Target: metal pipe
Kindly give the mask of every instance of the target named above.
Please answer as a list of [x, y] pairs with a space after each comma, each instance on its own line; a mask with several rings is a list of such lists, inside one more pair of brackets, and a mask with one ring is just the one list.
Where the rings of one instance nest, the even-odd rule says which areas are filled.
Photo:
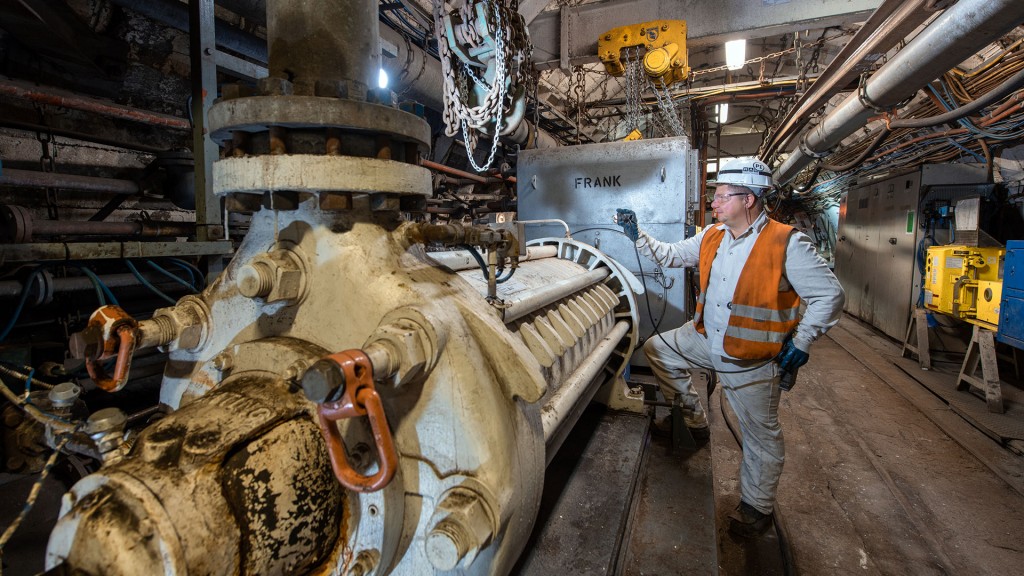
[[0, 186], [16, 186], [30, 188], [48, 188], [133, 195], [139, 193], [140, 189], [136, 182], [127, 180], [75, 175], [4, 168], [0, 175]]
[[[83, 276], [76, 276], [72, 277], [57, 277], [52, 280], [52, 288], [54, 293], [75, 292], [93, 290], [95, 286], [90, 278]], [[110, 288], [131, 287], [140, 285], [139, 280], [132, 274], [109, 274], [97, 276], [101, 282]], [[143, 277], [154, 284], [159, 284], [163, 290], [185, 290], [183, 285], [168, 280], [165, 276], [154, 273], [142, 273]], [[23, 283], [16, 280], [0, 281], [0, 298], [19, 296], [24, 288]]]
[[[918, 89], [936, 78], [980, 49], [1011, 31], [1024, 20], [1024, 3], [1019, 0], [963, 0], [949, 8], [874, 74], [863, 87], [863, 91], [869, 101], [879, 108], [892, 107], [916, 93]], [[869, 118], [878, 113], [861, 102], [860, 94], [852, 94], [803, 137], [801, 144], [775, 172], [775, 180], [781, 184], [789, 183], [799, 172], [816, 158], [826, 154], [848, 136], [866, 124]]]
[[[465, 250], [457, 250], [459, 251], [439, 252], [433, 252], [426, 254], [432, 259], [438, 263], [454, 271], [458, 271], [479, 268], [479, 265], [469, 252]], [[557, 246], [539, 246], [537, 247], [528, 247], [526, 256], [520, 258], [520, 262], [552, 257], [557, 255]]]
[[565, 279], [524, 293], [514, 300], [509, 302], [503, 313], [503, 322], [508, 323], [513, 321], [552, 303], [571, 295], [587, 287], [602, 281], [611, 275], [611, 270], [605, 266], [574, 277]]
[[536, 220], [522, 220], [517, 222], [524, 224], [547, 224], [551, 223], [556, 224], [560, 224], [565, 230], [565, 238], [571, 239], [571, 233], [568, 224], [564, 220], [556, 219], [538, 219]]
[[884, 0], [857, 32], [852, 40], [842, 48], [826, 69], [800, 98], [772, 136], [763, 157], [767, 158], [777, 149], [782, 146], [805, 125], [812, 112], [818, 109], [836, 94], [846, 89], [849, 84], [863, 69], [868, 58], [876, 58], [880, 54], [885, 53], [933, 14], [926, 6], [930, 0]]
[[[335, 86], [340, 82], [353, 82], [361, 85], [362, 91], [376, 84], [380, 66], [380, 51], [377, 0], [351, 0], [326, 2], [322, 0], [267, 0], [266, 5], [266, 17], [269, 52], [269, 76], [290, 79], [297, 93], [310, 94], [318, 93], [317, 85]], [[350, 89], [348, 98], [357, 99]]]
[[550, 462], [571, 428], [596, 392], [601, 381], [597, 377], [604, 369], [608, 360], [614, 352], [621, 339], [629, 332], [630, 324], [625, 321], [618, 321], [592, 352], [551, 397], [541, 411], [542, 426], [546, 445], [546, 464]]
[[441, 164], [424, 159], [420, 159], [420, 163], [423, 167], [475, 182], [484, 184], [501, 182], [497, 179], [484, 177], [460, 170]]
[[107, 117], [137, 122], [159, 127], [183, 130], [192, 130], [189, 121], [183, 118], [136, 109], [101, 100], [76, 95], [56, 88], [39, 86], [6, 78], [0, 78], [0, 94], [37, 103], [94, 113]]
[[32, 236], [56, 236], [60, 235], [77, 236], [113, 236], [172, 237], [191, 236], [195, 234], [195, 224], [188, 222], [157, 222], [153, 221], [139, 222], [72, 221], [32, 220]]

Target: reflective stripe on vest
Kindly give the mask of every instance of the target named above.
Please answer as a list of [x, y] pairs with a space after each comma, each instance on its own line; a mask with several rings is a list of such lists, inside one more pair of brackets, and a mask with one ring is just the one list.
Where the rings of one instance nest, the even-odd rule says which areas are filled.
[[[786, 337], [798, 324], [800, 298], [787, 282], [783, 283], [786, 251], [793, 228], [770, 219], [757, 238], [739, 278], [730, 308], [730, 318], [723, 341], [723, 348], [726, 353], [735, 358], [756, 360], [770, 358], [779, 352]], [[706, 334], [703, 322], [704, 299], [710, 280], [709, 272], [726, 231], [711, 227], [704, 236], [700, 249], [700, 283], [701, 295], [698, 299], [694, 319], [696, 329], [702, 334]], [[778, 290], [784, 284], [788, 289]]]

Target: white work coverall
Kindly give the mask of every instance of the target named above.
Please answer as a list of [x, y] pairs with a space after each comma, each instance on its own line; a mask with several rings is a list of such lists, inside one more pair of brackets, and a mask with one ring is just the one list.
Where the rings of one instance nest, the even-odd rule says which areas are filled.
[[[704, 311], [705, 336], [697, 332], [692, 321], [678, 329], [648, 338], [644, 345], [644, 351], [668, 401], [672, 401], [676, 392], [683, 395], [682, 403], [701, 411], [700, 403], [692, 389], [689, 369], [695, 367], [711, 367], [717, 370], [723, 392], [738, 418], [743, 441], [743, 457], [740, 474], [741, 499], [765, 514], [771, 513], [784, 460], [783, 436], [777, 415], [780, 392], [778, 385], [779, 370], [776, 362], [741, 360], [730, 357], [723, 349], [723, 338], [729, 322], [731, 301], [742, 271], [760, 232], [768, 222], [767, 214], [763, 212], [751, 225], [734, 239], [727, 230], [711, 267]], [[807, 352], [812, 342], [839, 321], [845, 296], [841, 286], [805, 234], [798, 231], [790, 235], [786, 253], [784, 282], [788, 281], [807, 306], [793, 337], [795, 347]], [[664, 267], [692, 267], [698, 265], [703, 231], [695, 236], [676, 243], [659, 242], [641, 231], [636, 245], [641, 253]]]

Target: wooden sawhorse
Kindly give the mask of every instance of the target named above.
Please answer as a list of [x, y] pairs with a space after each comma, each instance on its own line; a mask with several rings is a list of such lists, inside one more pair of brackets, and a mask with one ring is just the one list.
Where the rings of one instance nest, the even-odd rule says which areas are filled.
[[[1002, 398], [996, 351], [993, 331], [976, 324], [973, 327], [972, 337], [959, 374], [957, 385], [957, 390], [966, 390], [973, 387], [983, 392], [990, 412], [997, 413], [1004, 413], [1004, 408]], [[975, 374], [980, 362], [982, 373], [979, 379]]]

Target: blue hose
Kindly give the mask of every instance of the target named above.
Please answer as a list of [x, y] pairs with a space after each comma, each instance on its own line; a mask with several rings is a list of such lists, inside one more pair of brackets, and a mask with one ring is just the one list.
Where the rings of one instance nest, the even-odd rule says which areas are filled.
[[176, 305], [176, 301], [144, 278], [131, 261], [126, 259], [124, 262], [138, 281], [156, 295], [172, 305]]

